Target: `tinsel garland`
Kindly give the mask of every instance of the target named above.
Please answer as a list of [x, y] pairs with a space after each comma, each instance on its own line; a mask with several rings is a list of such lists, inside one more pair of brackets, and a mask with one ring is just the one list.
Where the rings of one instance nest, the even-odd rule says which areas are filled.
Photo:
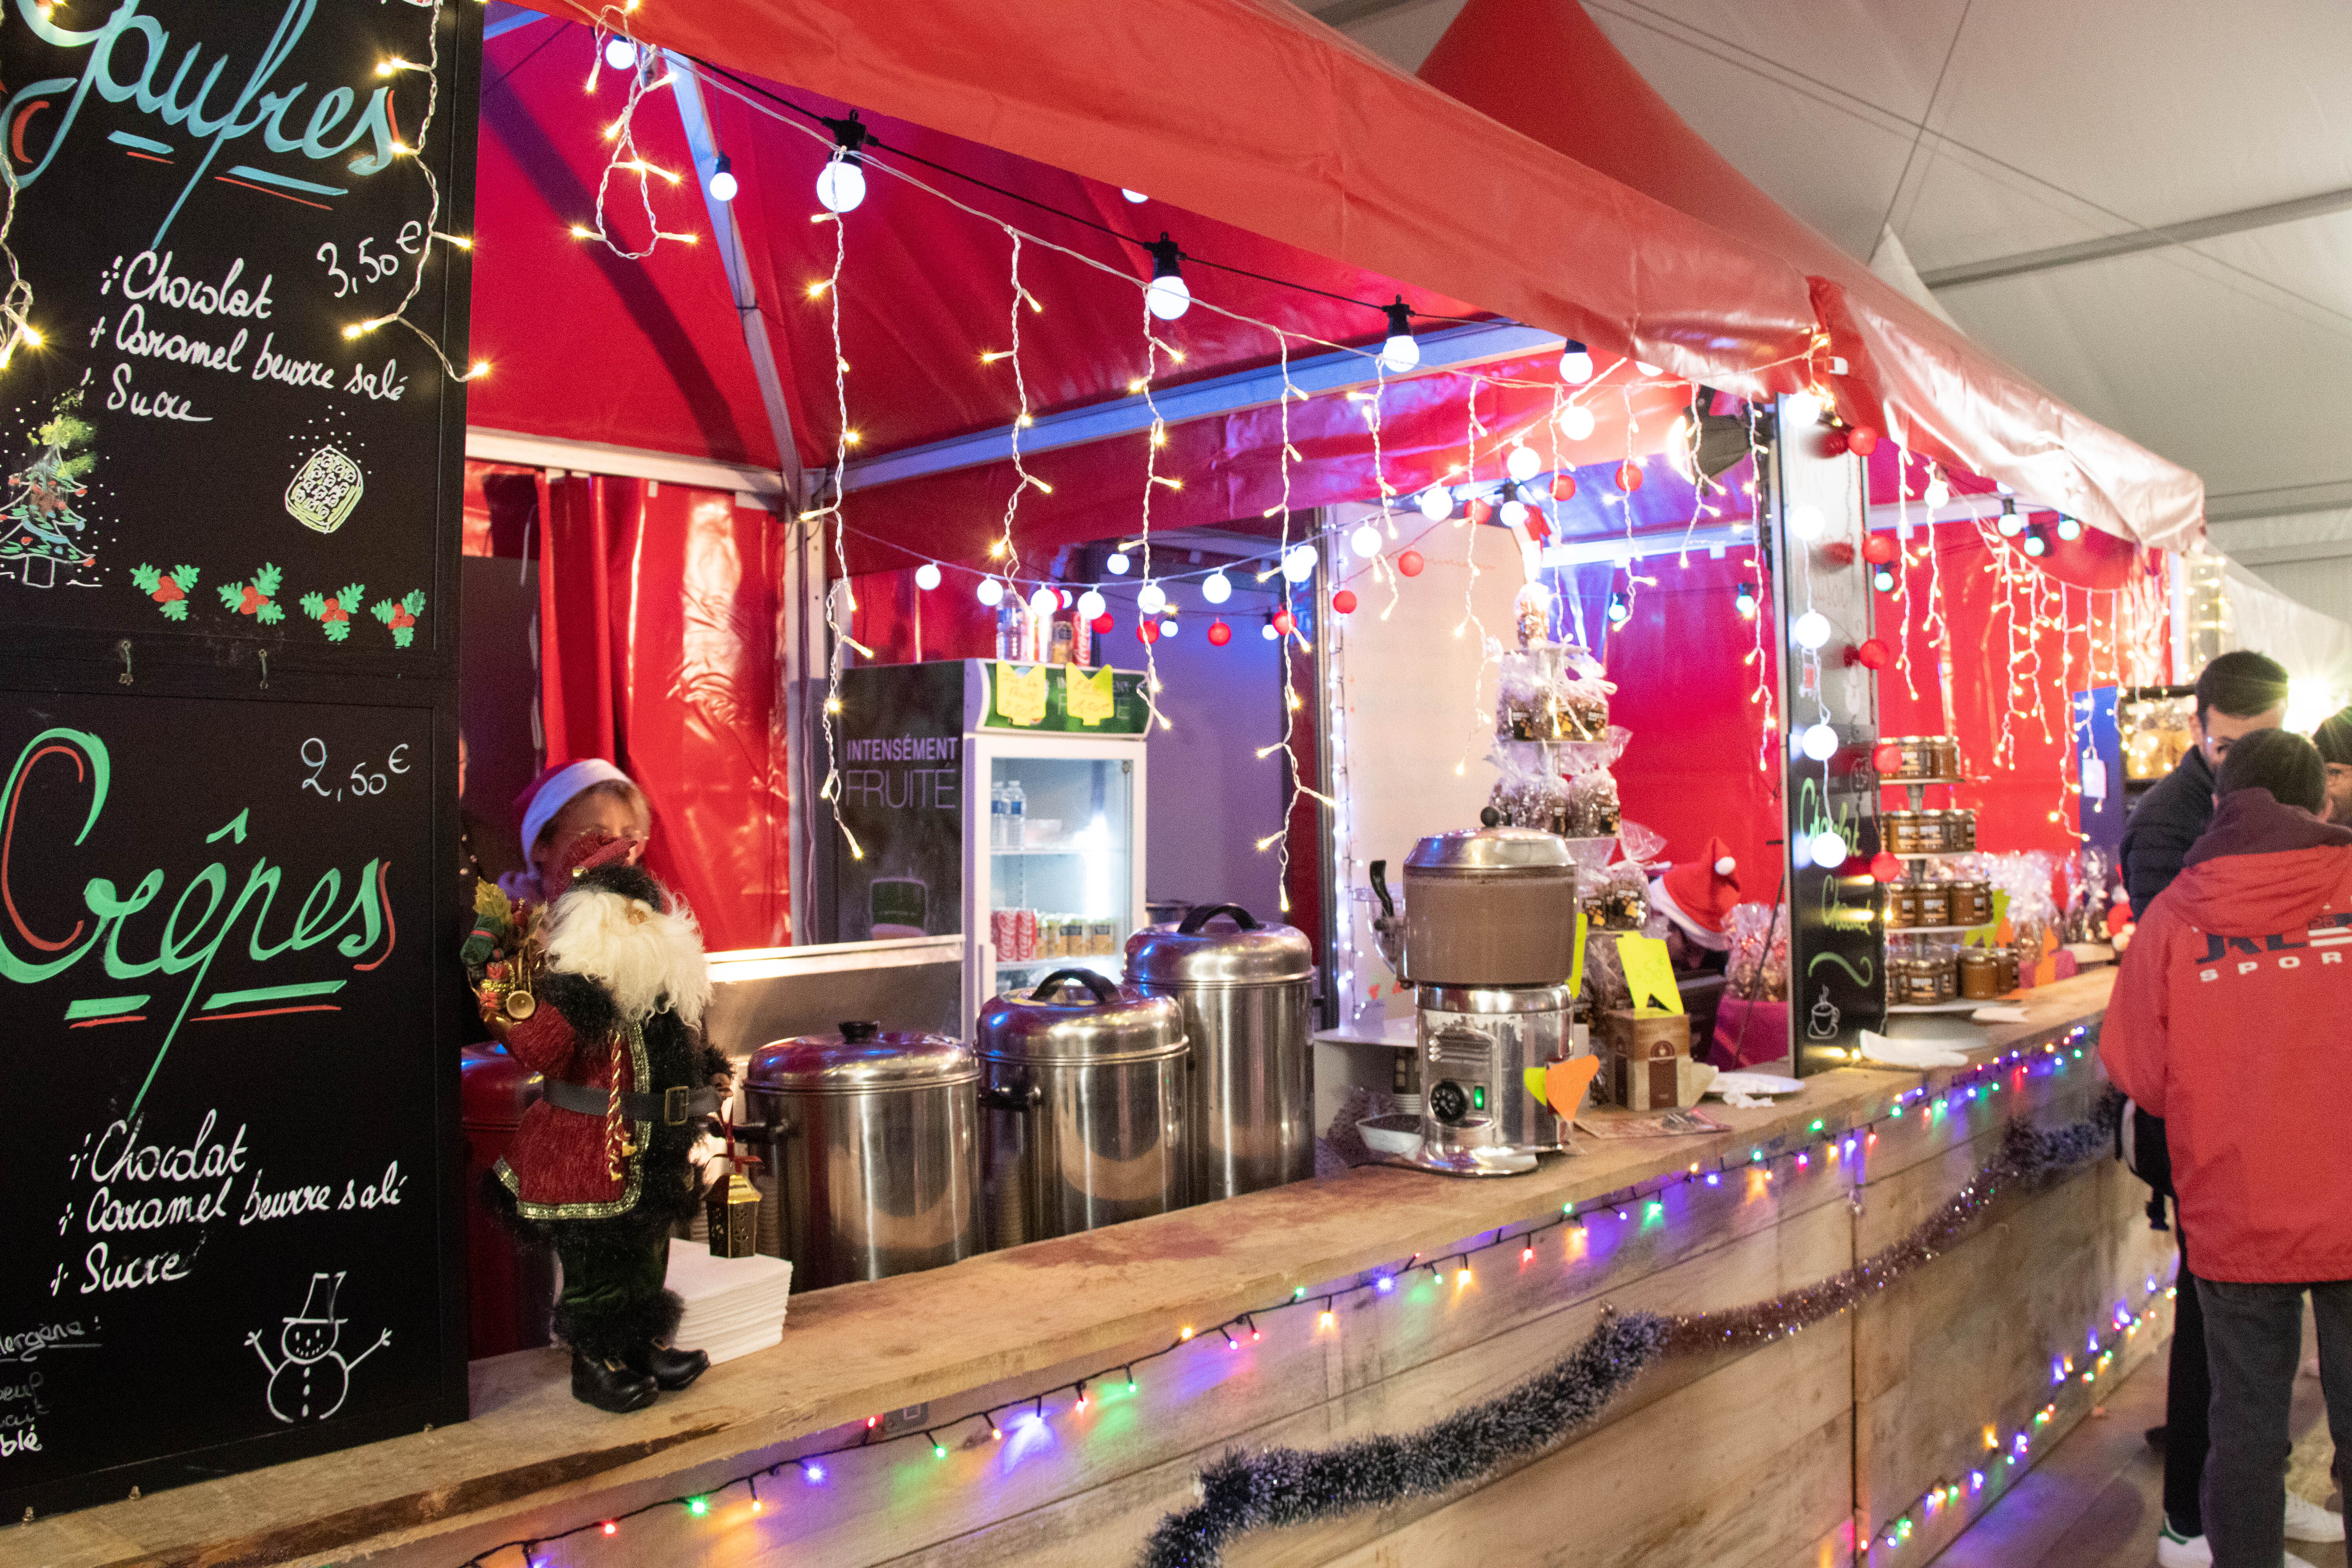
[[2010, 1122], [1999, 1151], [1961, 1189], [1903, 1239], [1835, 1276], [1772, 1300], [1723, 1311], [1672, 1315], [1609, 1313], [1586, 1339], [1552, 1366], [1504, 1394], [1408, 1435], [1368, 1437], [1317, 1452], [1276, 1447], [1254, 1454], [1233, 1449], [1200, 1474], [1200, 1503], [1165, 1517], [1145, 1542], [1139, 1568], [1219, 1568], [1223, 1544], [1247, 1531], [1321, 1521], [1439, 1493], [1484, 1479], [1511, 1461], [1541, 1451], [1594, 1419], [1639, 1373], [1667, 1354], [1762, 1345], [1848, 1310], [1947, 1250], [2004, 1188], [2056, 1174], [2111, 1152], [2123, 1097], [2110, 1088], [2090, 1116], [2049, 1132]]

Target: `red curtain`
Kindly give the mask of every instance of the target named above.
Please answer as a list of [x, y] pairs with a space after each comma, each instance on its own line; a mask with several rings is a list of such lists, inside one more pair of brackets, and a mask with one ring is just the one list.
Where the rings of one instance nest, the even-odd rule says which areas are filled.
[[693, 906], [712, 951], [790, 943], [787, 748], [773, 637], [779, 588], [766, 512], [736, 507], [731, 494], [624, 479], [577, 476], [550, 482], [540, 547], [541, 704], [551, 764], [598, 755], [614, 761], [643, 786], [654, 808], [655, 834], [648, 863]]

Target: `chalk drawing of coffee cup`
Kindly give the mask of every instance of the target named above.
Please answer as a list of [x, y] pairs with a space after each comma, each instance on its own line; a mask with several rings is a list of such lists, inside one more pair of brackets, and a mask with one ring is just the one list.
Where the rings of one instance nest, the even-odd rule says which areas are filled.
[[363, 494], [363, 476], [356, 462], [331, 444], [316, 450], [296, 473], [285, 495], [286, 510], [304, 526], [322, 533], [333, 533], [346, 521]]

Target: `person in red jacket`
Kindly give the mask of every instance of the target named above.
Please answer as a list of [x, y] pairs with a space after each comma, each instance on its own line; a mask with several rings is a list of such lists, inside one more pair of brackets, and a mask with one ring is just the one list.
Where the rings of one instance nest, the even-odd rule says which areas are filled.
[[2178, 876], [2145, 913], [2122, 964], [2102, 1034], [2101, 1055], [2115, 1083], [2167, 1123], [2173, 1181], [2185, 1230], [2198, 1237], [2197, 1279], [2212, 1384], [2203, 1519], [2216, 1568], [2274, 1568], [2301, 1562], [2284, 1554], [2284, 1472], [2290, 1451], [2288, 1411], [2300, 1351], [2303, 1294], [2313, 1298], [2324, 1389], [2338, 1458], [2352, 1458], [2352, 1163], [2344, 1160], [2340, 1122], [2315, 1096], [2352, 1073], [2352, 830], [2322, 822], [2326, 776], [2311, 742], [2281, 730], [2238, 740], [2216, 778], [2216, 813]]

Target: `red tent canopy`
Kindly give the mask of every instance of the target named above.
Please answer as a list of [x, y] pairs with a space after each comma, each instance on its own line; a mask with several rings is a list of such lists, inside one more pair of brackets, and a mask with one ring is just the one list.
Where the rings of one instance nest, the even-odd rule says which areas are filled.
[[1828, 379], [1844, 413], [1940, 461], [2000, 480], [2024, 495], [2143, 543], [2184, 549], [2202, 535], [2202, 485], [2197, 477], [2088, 420], [1994, 359], [1779, 206], [1687, 126], [1622, 55], [1574, 0], [1470, 0], [1422, 68], [1423, 79], [1593, 170], [1780, 258], [1808, 275], [1815, 312], [1850, 374]]

